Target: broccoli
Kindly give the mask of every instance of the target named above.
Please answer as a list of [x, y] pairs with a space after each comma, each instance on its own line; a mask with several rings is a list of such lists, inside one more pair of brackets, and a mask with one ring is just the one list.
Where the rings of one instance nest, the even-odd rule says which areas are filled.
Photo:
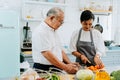
[[113, 76], [114, 75], [116, 71], [112, 71], [110, 75], [111, 76]]
[[[115, 71], [111, 72], [110, 76], [113, 78], [115, 79], [113, 80], [120, 80], [120, 70]], [[111, 78], [111, 80], [112, 80], [112, 79]]]

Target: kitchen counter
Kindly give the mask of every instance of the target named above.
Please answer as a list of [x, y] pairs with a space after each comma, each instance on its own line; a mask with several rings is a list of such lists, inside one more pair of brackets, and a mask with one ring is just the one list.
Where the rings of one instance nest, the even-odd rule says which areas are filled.
[[[106, 55], [101, 58], [104, 59], [111, 59], [112, 60], [114, 56], [114, 59], [117, 59], [118, 60], [120, 56], [120, 50], [106, 50]], [[28, 59], [32, 58], [32, 54], [31, 56], [32, 52], [33, 51], [26, 51], [22, 52], [25, 58], [30, 58]], [[75, 60], [75, 56], [71, 55], [71, 53], [67, 53], [67, 54], [70, 59], [70, 60], [74, 62]]]
[[106, 50], [106, 53], [110, 53], [108, 52], [112, 53], [110, 52], [115, 53], [113, 52], [117, 53], [115, 52], [120, 52], [120, 50]]
[[[120, 50], [106, 50], [106, 55], [101, 58], [105, 66], [105, 68], [109, 73], [113, 71], [113, 70], [117, 70], [120, 69]], [[26, 51], [28, 52], [23, 52], [26, 62], [27, 60], [30, 64], [30, 66], [31, 68], [33, 64], [32, 55], [31, 56], [32, 52], [30, 51]], [[67, 54], [71, 61], [74, 62], [75, 62], [75, 57], [69, 53]]]

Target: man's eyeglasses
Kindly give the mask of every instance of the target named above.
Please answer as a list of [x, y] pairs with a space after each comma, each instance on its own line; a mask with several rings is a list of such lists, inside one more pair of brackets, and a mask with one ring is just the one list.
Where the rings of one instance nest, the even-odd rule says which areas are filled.
[[57, 18], [56, 20], [61, 24], [65, 23], [64, 22], [64, 21]]

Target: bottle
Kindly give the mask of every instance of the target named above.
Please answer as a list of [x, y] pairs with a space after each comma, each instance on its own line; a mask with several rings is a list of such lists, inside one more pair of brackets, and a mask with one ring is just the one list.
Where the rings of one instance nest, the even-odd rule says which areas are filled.
[[30, 30], [30, 27], [28, 27], [28, 23], [27, 21], [26, 26], [23, 27], [23, 29], [24, 41], [25, 43], [28, 39], [28, 30]]

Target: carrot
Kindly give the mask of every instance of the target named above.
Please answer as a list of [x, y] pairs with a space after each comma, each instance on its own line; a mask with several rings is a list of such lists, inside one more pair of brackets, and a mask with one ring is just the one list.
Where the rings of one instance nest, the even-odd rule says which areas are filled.
[[90, 66], [87, 68], [93, 71], [96, 71], [100, 69], [104, 68], [104, 65], [100, 66], [98, 65], [94, 65], [96, 66]]

